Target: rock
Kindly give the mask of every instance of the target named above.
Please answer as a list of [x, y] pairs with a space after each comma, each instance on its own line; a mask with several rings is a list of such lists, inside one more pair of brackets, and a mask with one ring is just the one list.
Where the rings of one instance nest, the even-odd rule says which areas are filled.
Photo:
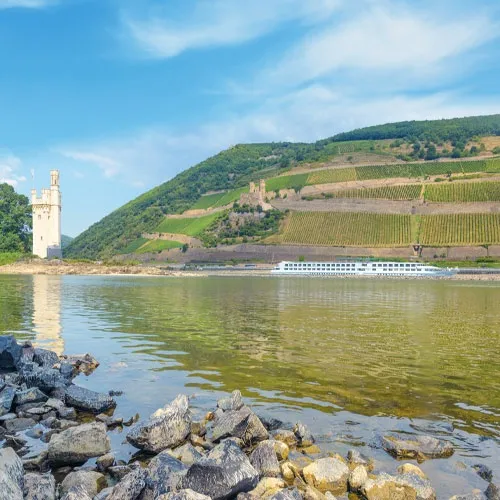
[[56, 500], [56, 484], [54, 476], [50, 473], [44, 474], [27, 473], [24, 477], [24, 500]]
[[429, 480], [423, 478], [418, 475], [411, 473], [413, 474], [404, 474], [396, 477], [398, 484], [403, 485], [409, 486], [415, 490], [417, 500], [436, 500], [436, 494], [434, 489], [433, 489]]
[[490, 483], [485, 492], [486, 498], [489, 500], [500, 500], [500, 487], [495, 484], [491, 482]]
[[29, 389], [21, 391], [16, 391], [14, 402], [15, 405], [22, 405], [28, 403], [32, 403], [45, 402], [48, 400], [48, 396], [38, 389], [38, 387], [34, 387]]
[[31, 418], [18, 418], [9, 420], [4, 423], [6, 430], [11, 433], [20, 431], [25, 430], [36, 425], [36, 421]]
[[23, 466], [25, 471], [32, 470], [36, 471], [47, 470], [46, 463], [48, 455], [47, 450], [42, 450], [39, 454], [31, 458], [23, 459]]
[[161, 495], [157, 500], [212, 500], [208, 496], [194, 492], [194, 491], [189, 489], [185, 489], [177, 492], [173, 492]]
[[100, 473], [92, 471], [86, 471], [83, 470], [72, 472], [66, 476], [61, 485], [61, 490], [62, 494], [66, 494], [73, 486], [81, 486], [90, 497], [93, 497], [107, 485], [105, 477]]
[[290, 489], [282, 490], [269, 497], [269, 500], [301, 500], [302, 496], [297, 488], [292, 488], [294, 489]]
[[157, 496], [177, 490], [181, 480], [185, 475], [188, 469], [186, 465], [170, 455], [168, 451], [164, 451], [152, 459], [148, 466], [148, 476], [146, 480], [146, 489], [152, 493], [153, 498], [157, 498]]
[[445, 441], [437, 439], [431, 436], [416, 436], [411, 439], [404, 439], [400, 437], [390, 436], [382, 436], [382, 446], [385, 450], [396, 458], [406, 458], [424, 460], [434, 458], [443, 458], [451, 456], [454, 451], [453, 446], [449, 443]]
[[486, 498], [480, 490], [473, 490], [473, 492], [469, 494], [459, 495], [455, 495], [449, 499], [452, 500], [486, 500]]
[[299, 476], [300, 472], [295, 465], [290, 462], [284, 462], [280, 467], [281, 469], [281, 473], [284, 478], [288, 483], [292, 483], [294, 479], [294, 478]]
[[59, 363], [59, 358], [57, 354], [52, 351], [40, 348], [35, 348], [33, 355], [33, 361], [39, 365], [44, 367], [53, 368], [55, 364]]
[[23, 491], [15, 481], [4, 471], [0, 469], [0, 498], [3, 500], [23, 500]]
[[314, 444], [315, 440], [308, 428], [308, 427], [300, 422], [298, 422], [294, 427], [293, 431], [298, 441], [298, 445], [302, 447], [308, 447]]
[[270, 431], [276, 430], [282, 428], [283, 428], [284, 424], [282, 421], [273, 417], [263, 415], [259, 414], [258, 416], [261, 421], [267, 430]]
[[236, 390], [232, 392], [231, 397], [219, 399], [216, 406], [224, 411], [236, 411], [241, 409], [244, 405], [241, 394], [240, 390]]
[[2, 335], [0, 338], [0, 370], [13, 370], [17, 368], [22, 354], [22, 349], [20, 345], [18, 345], [14, 337], [10, 335]]
[[12, 387], [4, 387], [0, 393], [0, 415], [4, 415], [8, 414], [11, 410], [14, 398], [15, 398], [16, 390]]
[[28, 388], [37, 387], [44, 392], [49, 392], [57, 388], [62, 388], [67, 385], [67, 381], [65, 380], [57, 369], [42, 367], [34, 363], [24, 363], [20, 370], [20, 375]]
[[108, 472], [115, 480], [119, 481], [122, 479], [133, 470], [130, 466], [124, 465], [116, 465], [108, 467]]
[[274, 440], [265, 440], [260, 443], [261, 444], [268, 443], [272, 445], [277, 457], [278, 461], [282, 461], [287, 459], [289, 454], [289, 447], [284, 443], [280, 441]]
[[260, 443], [252, 453], [250, 459], [251, 464], [259, 473], [260, 477], [278, 477], [280, 474], [280, 468], [274, 448], [273, 444], [269, 440], [264, 442]]
[[209, 451], [213, 449], [215, 445], [210, 441], [208, 441], [201, 437], [196, 435], [191, 434], [189, 437], [191, 444], [196, 447], [200, 447], [204, 449]]
[[257, 500], [263, 498], [267, 498], [271, 496], [286, 487], [286, 483], [280, 478], [262, 478], [254, 489], [247, 493], [240, 493], [237, 497], [238, 500]]
[[371, 477], [366, 481], [361, 489], [361, 492], [367, 500], [416, 500], [417, 496], [415, 489], [407, 484], [401, 483], [394, 477], [384, 473], [382, 473], [374, 478]]
[[321, 449], [316, 445], [311, 445], [306, 447], [300, 448], [301, 453], [308, 455], [312, 455], [319, 454], [321, 453]]
[[107, 500], [108, 496], [110, 495], [113, 488], [114, 487], [108, 487], [106, 488], [105, 488], [94, 497], [93, 500]]
[[100, 456], [110, 451], [110, 441], [106, 433], [106, 428], [103, 424], [94, 422], [73, 427], [51, 437], [48, 448], [48, 457], [51, 464], [54, 465], [80, 464], [86, 461], [88, 458]]
[[97, 467], [99, 471], [105, 471], [115, 463], [115, 459], [113, 454], [109, 453], [108, 453], [97, 458], [96, 463]]
[[170, 455], [187, 465], [190, 465], [204, 456], [190, 443], [186, 443], [181, 446], [172, 450], [168, 451]]
[[427, 477], [420, 467], [410, 463], [406, 463], [400, 466], [399, 466], [397, 470], [399, 474], [414, 474], [418, 476], [423, 479], [427, 479]]
[[364, 484], [368, 480], [368, 475], [366, 467], [362, 465], [358, 465], [350, 472], [348, 481], [351, 491], [359, 491]]
[[82, 486], [74, 486], [67, 492], [65, 496], [60, 499], [62, 500], [92, 500], [92, 497], [90, 497]]
[[206, 425], [204, 422], [196, 421], [192, 421], [191, 424], [190, 429], [190, 433], [193, 434], [203, 437], [206, 433]]
[[190, 430], [191, 417], [188, 405], [189, 405], [188, 398], [183, 395], [179, 395], [175, 400], [161, 409], [154, 413], [148, 421], [134, 426], [127, 436], [127, 439], [133, 446], [150, 452], [157, 453], [165, 449], [177, 447], [185, 441], [189, 434]]
[[66, 391], [66, 403], [71, 406], [79, 410], [85, 411], [97, 414], [108, 410], [116, 406], [116, 401], [107, 394], [100, 393], [81, 387], [74, 385], [70, 385]]
[[0, 422], [4, 422], [8, 420], [11, 420], [17, 418], [17, 417], [16, 413], [8, 413], [0, 417]]
[[214, 423], [212, 431], [212, 440], [216, 442], [229, 437], [236, 437], [241, 439], [248, 444], [268, 439], [268, 432], [255, 414], [246, 406], [241, 409], [236, 411], [226, 411], [221, 415], [216, 417]]
[[483, 464], [477, 464], [473, 466], [473, 468], [479, 476], [483, 479], [488, 482], [492, 482], [493, 478], [493, 471], [487, 466]]
[[147, 469], [137, 468], [125, 476], [113, 489], [107, 499], [108, 500], [136, 500], [144, 489], [146, 485]]
[[294, 432], [289, 430], [279, 429], [271, 432], [272, 439], [283, 442], [289, 446], [289, 447], [293, 447], [297, 445], [298, 441], [296, 436]]
[[224, 499], [232, 497], [242, 492], [248, 492], [257, 486], [259, 476], [245, 454], [232, 442], [227, 441], [218, 445], [205, 457], [190, 467], [181, 482], [183, 488], [190, 489], [208, 496], [214, 499]]
[[0, 470], [6, 473], [12, 480], [12, 481], [18, 485], [21, 491], [22, 491], [24, 483], [24, 471], [22, 461], [16, 453], [12, 448], [0, 448]]
[[363, 465], [369, 469], [369, 466], [370, 462], [357, 450], [352, 449], [348, 451], [347, 457], [349, 465], [353, 468], [358, 465]]
[[329, 491], [336, 495], [343, 494], [347, 491], [347, 482], [349, 475], [349, 470], [346, 464], [338, 458], [334, 457], [325, 458], [319, 459], [304, 468], [302, 472], [306, 483], [323, 492]]
[[99, 363], [92, 355], [87, 353], [88, 354], [76, 355], [62, 355], [60, 359], [74, 367], [75, 371], [83, 373], [86, 375], [90, 375], [99, 365]]

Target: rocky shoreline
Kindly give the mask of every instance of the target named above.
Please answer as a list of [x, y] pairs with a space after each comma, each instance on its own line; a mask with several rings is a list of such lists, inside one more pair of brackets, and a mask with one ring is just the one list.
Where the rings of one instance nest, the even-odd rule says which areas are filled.
[[[91, 355], [59, 356], [51, 351], [34, 347], [28, 342], [19, 345], [12, 336], [0, 336], [0, 440], [0, 500], [144, 500], [265, 499], [280, 500], [296, 499], [317, 500], [340, 498], [376, 500], [436, 500], [435, 488], [419, 467], [403, 460], [422, 461], [449, 457], [455, 452], [450, 442], [425, 435], [412, 436], [393, 434], [379, 436], [379, 446], [395, 458], [393, 474], [377, 471], [372, 460], [353, 449], [345, 456], [322, 452], [308, 428], [299, 422], [293, 425], [260, 417], [244, 404], [239, 390], [220, 400], [203, 418], [195, 419], [187, 395], [181, 395], [143, 420], [115, 416], [117, 394], [95, 392], [74, 384], [74, 379], [81, 373], [88, 375], [100, 364]], [[490, 469], [478, 463], [475, 468], [480, 477], [489, 483], [484, 492], [475, 490], [466, 495], [453, 496], [453, 500], [500, 500], [500, 490]], [[107, 432], [116, 427], [122, 428], [128, 442], [140, 451], [129, 463], [115, 459]]]

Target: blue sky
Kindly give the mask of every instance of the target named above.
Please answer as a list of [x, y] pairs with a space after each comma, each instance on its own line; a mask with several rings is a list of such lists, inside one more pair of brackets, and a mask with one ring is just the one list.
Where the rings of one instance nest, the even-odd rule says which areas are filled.
[[112, 0], [0, 0], [0, 182], [8, 182], [27, 195], [32, 185], [30, 171], [34, 169], [37, 188], [48, 184], [50, 168], [61, 169], [63, 196], [63, 232], [73, 236], [134, 197], [209, 156], [236, 143], [281, 140], [311, 141], [353, 128], [392, 121], [500, 113], [500, 3], [496, 0], [471, 1], [449, 0]]

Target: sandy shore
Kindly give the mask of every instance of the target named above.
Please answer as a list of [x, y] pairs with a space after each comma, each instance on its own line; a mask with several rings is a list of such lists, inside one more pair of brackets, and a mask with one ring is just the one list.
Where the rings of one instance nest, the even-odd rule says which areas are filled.
[[[93, 263], [77, 263], [59, 262], [32, 261], [30, 262], [20, 262], [0, 267], [0, 274], [21, 275], [107, 275], [152, 276], [185, 277], [227, 276], [240, 277], [246, 276], [259, 277], [270, 277], [270, 271], [266, 269], [258, 269], [250, 270], [246, 269], [189, 271], [169, 270], [161, 267], [142, 265], [112, 265]], [[462, 281], [500, 281], [500, 274], [485, 275], [467, 274], [462, 274], [449, 277], [431, 278], [419, 278], [423, 279], [440, 279]], [[349, 279], [356, 278], [370, 278], [381, 279], [381, 277], [369, 276], [349, 276]], [[337, 279], [344, 279], [348, 277], [337, 277]], [[383, 279], [394, 279], [387, 277]]]

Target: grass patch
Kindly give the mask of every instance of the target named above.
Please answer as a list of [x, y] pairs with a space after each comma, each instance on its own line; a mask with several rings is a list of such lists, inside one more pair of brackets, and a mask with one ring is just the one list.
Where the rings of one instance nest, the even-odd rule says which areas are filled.
[[148, 239], [144, 238], [141, 237], [133, 241], [126, 246], [120, 253], [124, 254], [128, 254], [136, 252], [139, 248], [149, 241]]
[[195, 218], [187, 218], [177, 219], [167, 218], [157, 227], [156, 232], [162, 233], [183, 234], [188, 236], [195, 237], [201, 233], [213, 222], [224, 214], [224, 212], [217, 212], [217, 213]]
[[266, 191], [269, 192], [275, 191], [283, 189], [294, 189], [298, 191], [306, 185], [309, 174], [299, 174], [287, 176], [282, 176], [273, 178], [266, 180]]
[[14, 252], [8, 252], [4, 253], [0, 253], [0, 266], [11, 264], [17, 262], [23, 255], [22, 253]]
[[180, 242], [169, 240], [162, 240], [159, 239], [155, 240], [150, 240], [145, 244], [135, 251], [135, 253], [140, 254], [151, 252], [159, 252], [164, 250], [168, 250], [176, 248], [180, 248], [184, 245]]
[[213, 208], [226, 206], [238, 200], [239, 200], [241, 194], [249, 192], [249, 187], [243, 187], [238, 189], [230, 191], [224, 194], [215, 204]]
[[216, 206], [217, 202], [228, 193], [216, 193], [214, 194], [206, 195], [201, 197], [191, 208], [191, 210], [206, 209]]

